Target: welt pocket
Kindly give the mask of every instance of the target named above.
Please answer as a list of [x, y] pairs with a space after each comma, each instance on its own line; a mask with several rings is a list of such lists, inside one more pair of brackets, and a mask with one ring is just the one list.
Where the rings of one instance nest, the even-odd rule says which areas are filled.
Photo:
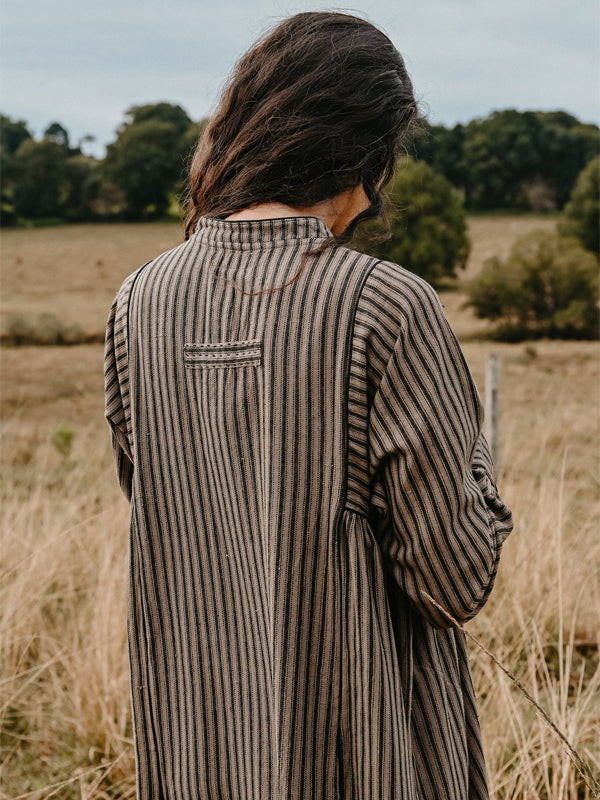
[[258, 366], [262, 364], [262, 340], [242, 340], [238, 341], [231, 341], [196, 343], [184, 343], [184, 362], [187, 367], [196, 368], [219, 368], [241, 366]]

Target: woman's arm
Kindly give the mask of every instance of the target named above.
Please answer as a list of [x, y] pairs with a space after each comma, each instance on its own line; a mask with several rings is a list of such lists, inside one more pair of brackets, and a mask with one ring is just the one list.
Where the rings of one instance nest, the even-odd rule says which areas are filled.
[[456, 337], [449, 326], [436, 292], [424, 281], [413, 277], [406, 282], [400, 331], [369, 411], [370, 468], [373, 484], [372, 503], [381, 515], [378, 538], [395, 578], [420, 613], [435, 627], [449, 627], [453, 625], [425, 595], [429, 595], [461, 623], [473, 617], [487, 600], [497, 573], [502, 543], [513, 528], [511, 511], [497, 493], [488, 446], [482, 433], [483, 411], [481, 401]]
[[110, 426], [113, 455], [120, 487], [127, 499], [131, 500], [133, 469], [133, 457], [127, 429], [129, 402], [127, 365], [126, 311], [123, 307], [122, 289], [115, 298], [110, 310], [106, 328], [104, 358], [105, 416]]

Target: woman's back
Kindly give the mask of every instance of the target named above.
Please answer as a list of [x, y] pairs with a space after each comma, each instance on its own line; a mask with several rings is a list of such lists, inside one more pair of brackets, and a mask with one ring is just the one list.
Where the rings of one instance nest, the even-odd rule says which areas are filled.
[[486, 798], [485, 767], [463, 633], [440, 615], [428, 595], [462, 622], [477, 612], [491, 590], [503, 540], [511, 528], [510, 512], [495, 492], [486, 445], [480, 434], [481, 408], [470, 376], [432, 288], [401, 268], [337, 246], [313, 258], [297, 279], [276, 292], [250, 293], [283, 285], [297, 273], [302, 252], [332, 235], [322, 220], [309, 216], [236, 222], [203, 216], [188, 241], [143, 266], [125, 281], [110, 312], [106, 352], [107, 404], [121, 484], [132, 503], [128, 617], [139, 800], [175, 798], [262, 800], [289, 798], [373, 800]]

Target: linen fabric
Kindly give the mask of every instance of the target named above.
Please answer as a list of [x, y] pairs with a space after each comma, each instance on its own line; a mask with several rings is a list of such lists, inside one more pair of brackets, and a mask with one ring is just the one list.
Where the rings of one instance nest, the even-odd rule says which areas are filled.
[[503, 542], [513, 527], [510, 509], [498, 494], [487, 444], [482, 434], [482, 405], [463, 355], [433, 287], [400, 266], [338, 246], [309, 260], [299, 278], [281, 290], [242, 294], [282, 286], [297, 274], [302, 253], [333, 234], [319, 218], [306, 216], [246, 221], [202, 217], [189, 239], [137, 269], [122, 283], [109, 313], [105, 348], [106, 411], [120, 486], [131, 504], [127, 620], [138, 800], [482, 800], [488, 796], [485, 760], [464, 632], [436, 607], [435, 602], [463, 624], [483, 607], [494, 584]]

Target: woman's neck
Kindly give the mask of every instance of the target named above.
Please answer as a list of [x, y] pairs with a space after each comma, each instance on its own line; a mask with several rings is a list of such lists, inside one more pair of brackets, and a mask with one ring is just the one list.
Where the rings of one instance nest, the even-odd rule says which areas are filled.
[[232, 221], [254, 220], [295, 216], [311, 216], [319, 218], [335, 235], [341, 233], [360, 212], [368, 207], [369, 203], [361, 185], [309, 207], [299, 208], [276, 202], [260, 203], [253, 205], [229, 215], [225, 218]]
[[224, 218], [234, 221], [280, 218], [294, 216], [320, 216], [314, 212], [314, 207], [304, 209], [291, 207], [281, 203], [273, 202], [271, 203], [258, 203], [236, 212]]

